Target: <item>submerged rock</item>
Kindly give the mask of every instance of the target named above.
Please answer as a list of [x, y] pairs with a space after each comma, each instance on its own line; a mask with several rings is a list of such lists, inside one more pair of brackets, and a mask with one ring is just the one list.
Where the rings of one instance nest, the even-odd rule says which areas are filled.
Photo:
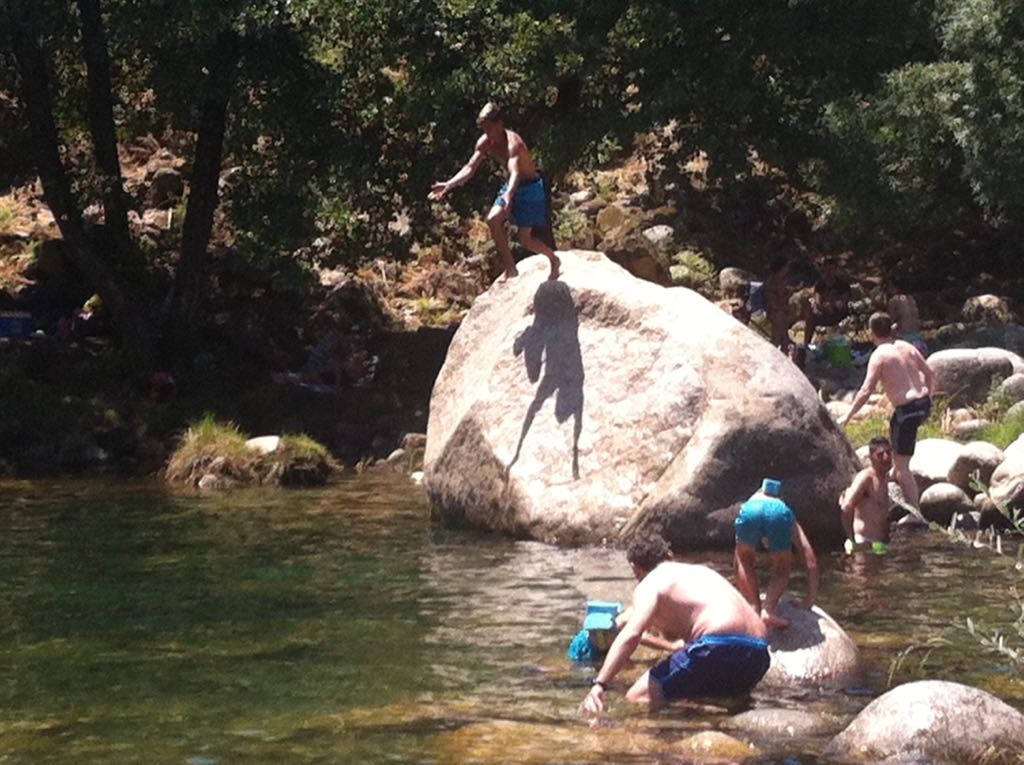
[[433, 515], [444, 523], [492, 529], [553, 543], [578, 544], [611, 540], [640, 525], [652, 524], [680, 550], [732, 545], [735, 513], [766, 475], [783, 480], [783, 496], [814, 541], [837, 544], [842, 536], [835, 500], [858, 468], [853, 451], [800, 370], [758, 333], [736, 321], [696, 293], [684, 288], [664, 288], [635, 278], [596, 252], [564, 252], [562, 277], [548, 281], [546, 262], [541, 256], [521, 262], [519, 278], [497, 283], [477, 300], [453, 340], [432, 394], [423, 480]]
[[666, 754], [670, 745], [655, 736], [618, 726], [598, 726], [551, 724], [495, 720], [469, 724], [434, 736], [427, 752], [441, 762], [516, 763], [520, 765], [544, 765], [565, 760], [569, 752], [573, 763], [602, 763], [628, 761], [640, 756], [656, 759]]
[[792, 738], [804, 738], [833, 733], [841, 729], [845, 721], [837, 716], [809, 710], [770, 708], [759, 708], [738, 714], [722, 724], [728, 729], [739, 731], [756, 738], [769, 738], [773, 740]]

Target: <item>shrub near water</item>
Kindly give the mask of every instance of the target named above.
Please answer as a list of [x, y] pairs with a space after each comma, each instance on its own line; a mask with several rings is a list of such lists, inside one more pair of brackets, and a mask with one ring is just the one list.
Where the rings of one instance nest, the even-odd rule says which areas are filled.
[[266, 454], [247, 446], [248, 437], [232, 423], [220, 423], [208, 415], [189, 426], [167, 465], [165, 476], [169, 482], [197, 485], [203, 484], [224, 487], [235, 485], [316, 485], [325, 483], [330, 474], [337, 469], [337, 465], [325, 447], [305, 435], [284, 435], [277, 450]]

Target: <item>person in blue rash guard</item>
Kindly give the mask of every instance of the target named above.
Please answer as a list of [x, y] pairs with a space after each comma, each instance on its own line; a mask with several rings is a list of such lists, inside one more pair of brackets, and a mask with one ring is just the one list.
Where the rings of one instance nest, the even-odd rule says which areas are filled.
[[[780, 497], [782, 486], [779, 480], [765, 478], [759, 491], [755, 492], [741, 507], [735, 522], [735, 562], [738, 587], [753, 607], [760, 610], [766, 626], [784, 628], [790, 623], [777, 614], [778, 603], [789, 582], [794, 557], [800, 558], [807, 570], [807, 595], [796, 605], [807, 610], [813, 607], [819, 588], [819, 576], [816, 556], [807, 537], [790, 508]], [[756, 571], [756, 551], [763, 546], [771, 558], [772, 571], [762, 606]]]

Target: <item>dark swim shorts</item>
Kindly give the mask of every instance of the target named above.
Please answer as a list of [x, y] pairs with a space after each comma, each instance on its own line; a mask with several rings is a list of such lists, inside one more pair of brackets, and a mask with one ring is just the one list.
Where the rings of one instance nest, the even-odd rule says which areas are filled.
[[[546, 189], [543, 177], [539, 176], [534, 180], [519, 186], [513, 198], [512, 207], [509, 217], [511, 223], [519, 227], [539, 227], [547, 225], [547, 210]], [[507, 183], [502, 186], [494, 203], [496, 206], [504, 207], [503, 195], [508, 189]]]
[[774, 497], [754, 497], [743, 503], [735, 522], [735, 538], [737, 542], [757, 548], [764, 538], [767, 542], [769, 552], [778, 552], [791, 549], [792, 543], [792, 533], [794, 518], [792, 511], [782, 500]]
[[728, 634], [724, 635], [706, 635], [680, 649], [651, 669], [649, 676], [659, 684], [666, 699], [739, 696], [748, 693], [764, 676], [771, 664], [767, 641], [745, 635]]
[[914, 454], [918, 428], [925, 422], [930, 414], [932, 405], [930, 396], [925, 396], [896, 407], [890, 420], [891, 438], [895, 454], [903, 456], [910, 456]]

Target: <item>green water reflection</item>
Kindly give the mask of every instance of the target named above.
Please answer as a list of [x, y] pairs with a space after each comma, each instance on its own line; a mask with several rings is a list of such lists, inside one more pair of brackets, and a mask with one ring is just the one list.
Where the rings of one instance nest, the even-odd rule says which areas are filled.
[[[632, 582], [618, 551], [571, 550], [431, 527], [420, 491], [401, 477], [356, 476], [324, 490], [181, 497], [148, 482], [0, 483], [0, 648], [2, 655], [0, 762], [61, 762], [228, 763], [655, 762], [672, 761], [673, 743], [697, 731], [727, 725], [728, 716], [718, 712], [642, 714], [615, 704], [608, 725], [591, 730], [575, 714], [589, 670], [570, 666], [563, 655], [586, 597], [628, 598]], [[1024, 709], [1024, 686], [954, 624], [966, 616], [1004, 625], [1010, 617], [1008, 587], [1019, 578], [1005, 560], [969, 552], [934, 535], [910, 538], [887, 557], [862, 560], [824, 555], [822, 603], [864, 649], [865, 675], [850, 689], [799, 688], [781, 697], [757, 694], [755, 705], [818, 710], [847, 719], [888, 683], [928, 677], [979, 685]], [[761, 761], [814, 762], [828, 735], [795, 740], [759, 742]], [[711, 564], [727, 572], [729, 556], [714, 555]]]

